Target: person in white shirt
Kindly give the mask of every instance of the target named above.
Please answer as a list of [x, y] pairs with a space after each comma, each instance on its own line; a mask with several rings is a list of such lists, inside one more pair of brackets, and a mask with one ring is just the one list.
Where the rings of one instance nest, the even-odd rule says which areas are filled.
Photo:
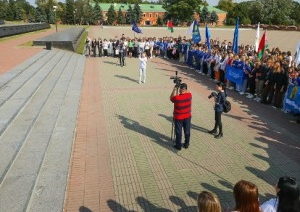
[[299, 212], [300, 210], [299, 195], [299, 187], [297, 183], [295, 178], [284, 176], [285, 177], [280, 177], [275, 187], [276, 197], [269, 200], [265, 202], [261, 205], [261, 211], [264, 212]]
[[109, 42], [105, 39], [104, 40], [102, 46], [103, 44], [103, 52], [105, 57], [109, 56], [108, 55]]
[[140, 55], [139, 56], [139, 62], [140, 60], [139, 65], [139, 84], [141, 84], [141, 82], [144, 83], [146, 82], [146, 75], [147, 61], [147, 57], [145, 52], [144, 52]]

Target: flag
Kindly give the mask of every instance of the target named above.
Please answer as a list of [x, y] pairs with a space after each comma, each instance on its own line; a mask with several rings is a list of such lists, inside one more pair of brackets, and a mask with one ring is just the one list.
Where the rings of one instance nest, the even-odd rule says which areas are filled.
[[257, 32], [256, 31], [255, 45], [255, 51], [257, 52], [258, 51], [259, 41], [260, 27], [260, 23], [258, 23]]
[[194, 43], [197, 43], [201, 41], [200, 31], [199, 30], [198, 23], [195, 19], [194, 21], [193, 29], [192, 33], [193, 31], [192, 38]]
[[142, 32], [138, 27], [134, 21], [132, 21], [132, 30], [137, 33], [142, 33]]
[[297, 46], [296, 49], [295, 65], [296, 69], [300, 63], [300, 41], [299, 41]]
[[172, 31], [170, 32], [173, 33], [174, 31], [172, 21], [170, 21], [168, 20], [167, 24], [168, 30]]
[[188, 30], [187, 32], [186, 30], [186, 34], [193, 34], [193, 31], [194, 21], [193, 21]]
[[234, 33], [233, 44], [233, 51], [236, 55], [238, 52], [238, 46], [239, 30], [239, 18], [237, 18], [236, 21], [236, 25]]
[[206, 36], [206, 44], [208, 48], [208, 50], [211, 50], [210, 41], [210, 36], [211, 38], [210, 32], [206, 23], [206, 34], [205, 32]]
[[260, 60], [263, 56], [267, 47], [268, 47], [267, 37], [266, 35], [266, 31], [265, 31], [260, 41], [258, 49], [258, 57]]

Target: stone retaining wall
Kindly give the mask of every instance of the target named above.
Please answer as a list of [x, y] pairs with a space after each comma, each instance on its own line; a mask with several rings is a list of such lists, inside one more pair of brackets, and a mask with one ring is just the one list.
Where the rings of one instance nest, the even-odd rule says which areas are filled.
[[31, 24], [13, 25], [5, 26], [5, 25], [0, 27], [0, 38], [3, 37], [15, 35], [29, 32], [34, 31], [40, 30], [42, 29], [46, 29], [50, 28], [50, 24], [48, 23], [29, 23]]
[[[293, 26], [277, 25], [272, 25], [262, 24], [261, 23], [260, 28], [270, 30], [275, 30], [292, 31], [300, 31], [300, 26]], [[249, 28], [256, 29], [257, 27], [257, 25], [245, 24], [247, 25], [241, 24], [240, 27], [243, 28]]]
[[51, 46], [57, 48], [72, 51], [76, 51], [77, 48], [80, 42], [82, 36], [85, 29], [84, 27], [80, 27], [76, 26], [78, 27], [73, 27], [60, 31], [57, 32], [47, 36], [33, 41], [33, 45], [46, 45], [46, 43], [51, 43]]

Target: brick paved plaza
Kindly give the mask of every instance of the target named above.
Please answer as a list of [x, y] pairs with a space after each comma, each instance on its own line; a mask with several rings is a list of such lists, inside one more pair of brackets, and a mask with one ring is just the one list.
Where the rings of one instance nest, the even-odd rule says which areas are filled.
[[[216, 139], [206, 131], [212, 129], [214, 122], [213, 100], [207, 98], [214, 88], [214, 83], [183, 64], [159, 58], [149, 60], [147, 66], [147, 80], [145, 84], [138, 84], [138, 60], [134, 58], [126, 58], [126, 66], [120, 67], [117, 62], [117, 58], [86, 58], [82, 56], [56, 49], [48, 51], [40, 47], [27, 48], [12, 45], [12, 43], [26, 42], [25, 35], [0, 43], [1, 51], [4, 45], [7, 51], [0, 53], [0, 101], [1, 126], [0, 133], [0, 211], [91, 211], [95, 212], [126, 211], [187, 211], [196, 212], [196, 195], [204, 189], [217, 194], [224, 209], [234, 206], [232, 191], [234, 184], [242, 179], [251, 181], [259, 187], [260, 203], [274, 195], [273, 185], [280, 176], [287, 174], [300, 179], [300, 134], [299, 125], [294, 122], [295, 118], [271, 107], [250, 100], [233, 91], [227, 91], [232, 104], [232, 111], [222, 116], [224, 128], [224, 138]], [[172, 103], [168, 100], [174, 85], [170, 77], [175, 75], [176, 70], [193, 95], [193, 112], [191, 132], [191, 146], [187, 149], [175, 150], [170, 139], [172, 124]], [[37, 86], [29, 91], [33, 93], [18, 107], [14, 106], [23, 91], [25, 96], [31, 81], [22, 81], [34, 67], [43, 62], [37, 72], [40, 76], [44, 72], [43, 79], [30, 77]], [[92, 37], [105, 37], [131, 33], [119, 28], [107, 28], [91, 27], [88, 34]], [[16, 147], [16, 135], [20, 135], [31, 116], [25, 116], [32, 113], [35, 117], [32, 126], [25, 130], [23, 137]], [[16, 61], [11, 55], [24, 50], [29, 52], [36, 51]], [[6, 115], [15, 108], [10, 118]], [[33, 36], [45, 36], [37, 33]], [[14, 88], [15, 92], [7, 93]], [[53, 33], [53, 28], [47, 32]], [[5, 61], [5, 68], [1, 65]], [[41, 105], [39, 109], [34, 105]]]

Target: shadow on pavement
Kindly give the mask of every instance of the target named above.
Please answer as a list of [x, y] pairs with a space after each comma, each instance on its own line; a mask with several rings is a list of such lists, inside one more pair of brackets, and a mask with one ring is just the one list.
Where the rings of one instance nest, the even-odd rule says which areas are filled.
[[79, 212], [91, 212], [93, 211], [88, 208], [83, 206], [82, 206], [79, 208]]
[[138, 83], [138, 80], [130, 78], [130, 77], [119, 75], [115, 75], [115, 77], [122, 79], [127, 79], [125, 80], [131, 81], [137, 83]]
[[152, 139], [153, 139], [154, 142], [168, 149], [168, 150], [172, 150], [170, 149], [172, 146], [172, 142], [169, 137], [168, 137], [165, 135], [155, 131], [149, 128], [143, 126], [138, 122], [133, 120], [117, 114], [118, 118], [122, 121], [121, 122], [124, 126], [126, 128], [135, 132], [137, 132]]

